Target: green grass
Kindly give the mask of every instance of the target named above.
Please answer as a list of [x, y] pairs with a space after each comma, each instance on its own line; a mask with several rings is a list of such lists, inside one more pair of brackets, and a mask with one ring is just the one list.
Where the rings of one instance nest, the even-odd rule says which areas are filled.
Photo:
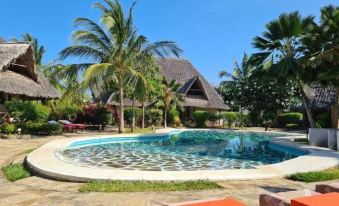
[[294, 174], [287, 177], [287, 179], [294, 180], [294, 181], [307, 182], [307, 183], [311, 182], [315, 182], [332, 180], [339, 179], [339, 168], [337, 167], [338, 168], [334, 168], [322, 171], [315, 172], [299, 173]]
[[194, 181], [174, 182], [161, 182], [139, 181], [98, 181], [86, 183], [80, 188], [80, 192], [139, 192], [162, 191], [181, 191], [196, 190], [217, 189], [222, 187], [214, 182], [202, 180], [198, 181]]
[[31, 175], [26, 169], [24, 165], [22, 164], [9, 164], [11, 165], [4, 166], [2, 169], [3, 172], [5, 176], [8, 180], [13, 182], [14, 181], [25, 178], [30, 177]]

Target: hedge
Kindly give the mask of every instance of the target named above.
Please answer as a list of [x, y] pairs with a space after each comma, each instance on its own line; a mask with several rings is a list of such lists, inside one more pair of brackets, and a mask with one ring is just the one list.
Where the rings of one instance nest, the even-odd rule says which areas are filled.
[[34, 122], [27, 122], [22, 125], [22, 132], [26, 134], [38, 134], [53, 135], [57, 135], [62, 134], [62, 129], [60, 125], [58, 124], [53, 124]]
[[238, 113], [236, 112], [222, 112], [221, 115], [224, 121], [225, 119], [227, 122], [228, 128], [231, 128], [233, 124], [234, 124], [238, 117]]
[[279, 114], [277, 117], [277, 122], [276, 122], [278, 127], [284, 127], [288, 124], [299, 124], [303, 119], [303, 114], [301, 113], [282, 113], [284, 114]]
[[147, 120], [147, 123], [150, 125], [161, 125], [161, 124], [163, 120], [163, 111], [158, 109], [149, 109], [151, 110], [147, 110], [145, 115]]
[[201, 128], [207, 127], [206, 126], [206, 122], [209, 115], [210, 114], [206, 111], [205, 111], [198, 110], [193, 112], [193, 117], [195, 121], [196, 127]]

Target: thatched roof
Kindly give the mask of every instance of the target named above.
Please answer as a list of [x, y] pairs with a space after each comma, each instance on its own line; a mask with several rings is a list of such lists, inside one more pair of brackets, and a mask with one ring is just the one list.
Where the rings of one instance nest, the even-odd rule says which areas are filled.
[[[217, 92], [205, 79], [193, 66], [188, 60], [168, 59], [159, 60], [161, 74], [169, 81], [175, 80], [182, 85], [178, 91], [185, 96], [184, 106], [189, 106], [201, 108], [212, 109], [219, 109], [223, 110], [228, 108], [225, 104], [221, 96]], [[109, 104], [118, 105], [118, 103], [112, 99], [112, 95], [108, 95], [101, 91], [103, 90], [95, 86], [92, 90], [94, 98], [98, 101]], [[188, 94], [193, 85], [197, 85], [201, 89], [202, 95], [196, 95]], [[131, 106], [131, 101], [126, 98], [125, 103], [126, 106]], [[140, 102], [136, 102], [135, 105], [140, 107], [141, 103]]]
[[330, 86], [326, 87], [319, 85], [321, 84], [314, 83], [309, 86], [310, 91], [307, 91], [308, 97], [310, 101], [310, 105], [312, 109], [327, 109], [331, 107], [331, 106], [335, 104], [336, 92], [336, 90], [334, 86]]
[[[179, 90], [179, 92], [185, 95], [185, 101], [184, 106], [190, 106], [203, 108], [218, 109], [226, 109], [228, 108], [225, 104], [221, 96], [217, 92], [209, 83], [195, 68], [188, 60], [168, 59], [158, 60], [161, 67], [162, 73], [168, 81], [175, 80], [183, 86]], [[192, 87], [193, 83], [197, 83], [201, 89], [203, 94], [202, 96], [196, 95], [189, 95], [188, 92]]]
[[55, 99], [60, 97], [59, 92], [53, 87], [42, 73], [36, 70], [34, 56], [33, 51], [30, 45], [25, 43], [8, 43], [4, 44], [0, 44], [0, 92], [7, 93], [7, 94], [24, 96], [24, 97], [32, 99]]

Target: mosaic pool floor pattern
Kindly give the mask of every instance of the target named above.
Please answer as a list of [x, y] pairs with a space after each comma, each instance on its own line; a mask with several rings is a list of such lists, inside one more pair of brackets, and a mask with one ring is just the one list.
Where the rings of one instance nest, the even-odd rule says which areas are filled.
[[277, 149], [270, 146], [269, 140], [273, 136], [267, 134], [247, 132], [221, 131], [197, 131], [184, 131], [180, 133], [169, 135], [168, 138], [155, 138], [151, 141], [132, 141], [117, 142], [95, 145], [89, 145], [76, 148], [66, 148], [65, 150], [57, 152], [57, 156], [64, 161], [82, 166], [110, 168], [128, 170], [160, 171], [205, 170], [236, 169], [244, 169], [255, 168], [256, 166], [281, 162], [290, 159], [294, 158], [300, 155], [288, 150]]

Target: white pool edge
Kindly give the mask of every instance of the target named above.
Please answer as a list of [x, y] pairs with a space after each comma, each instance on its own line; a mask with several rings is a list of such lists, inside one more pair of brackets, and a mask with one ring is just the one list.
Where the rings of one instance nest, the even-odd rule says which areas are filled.
[[[205, 179], [218, 181], [233, 180], [247, 180], [256, 179], [279, 178], [295, 173], [300, 172], [316, 171], [321, 170], [339, 165], [339, 152], [323, 148], [300, 144], [293, 143], [290, 139], [304, 137], [306, 135], [300, 134], [282, 133], [290, 135], [286, 137], [279, 137], [272, 140], [273, 143], [309, 152], [309, 154], [279, 163], [261, 166], [255, 169], [236, 169], [214, 170], [182, 171], [142, 171], [87, 167], [79, 166], [64, 162], [55, 156], [55, 151], [63, 149], [76, 141], [82, 140], [106, 138], [119, 137], [135, 137], [144, 136], [141, 134], [105, 135], [97, 137], [80, 137], [69, 139], [64, 139], [54, 140], [37, 149], [28, 155], [26, 159], [27, 166], [34, 172], [42, 176], [57, 180], [77, 182], [84, 182], [96, 180], [137, 180], [160, 181], [173, 181], [200, 180]], [[165, 135], [174, 130], [161, 130], [160, 132], [154, 135]]]

